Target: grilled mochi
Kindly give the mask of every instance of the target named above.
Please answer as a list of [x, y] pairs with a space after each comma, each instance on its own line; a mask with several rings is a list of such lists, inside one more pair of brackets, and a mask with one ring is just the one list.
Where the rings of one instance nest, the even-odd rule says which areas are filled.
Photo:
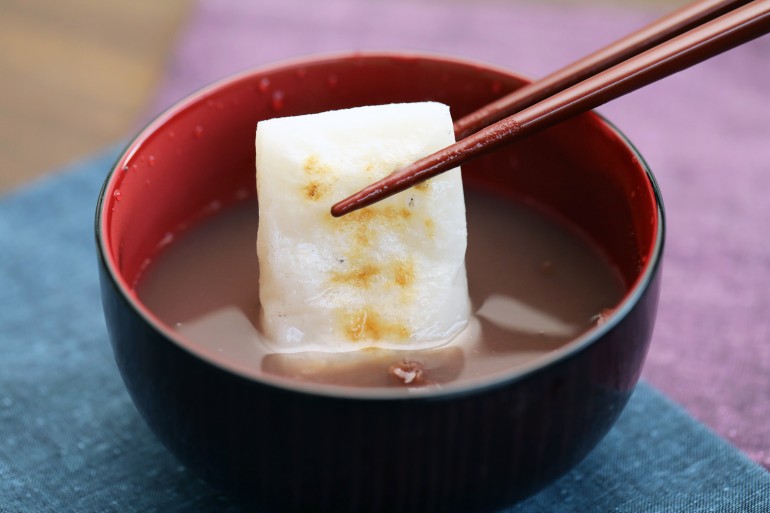
[[259, 223], [257, 242], [263, 329], [273, 350], [280, 352], [318, 351], [341, 352], [374, 347], [411, 350], [443, 345], [467, 325], [470, 311], [464, 260], [467, 238], [463, 192], [459, 167], [374, 205], [339, 218], [330, 215], [330, 205], [398, 168], [455, 142], [449, 107], [440, 103], [426, 102], [363, 107], [259, 122], [256, 133], [256, 156]]

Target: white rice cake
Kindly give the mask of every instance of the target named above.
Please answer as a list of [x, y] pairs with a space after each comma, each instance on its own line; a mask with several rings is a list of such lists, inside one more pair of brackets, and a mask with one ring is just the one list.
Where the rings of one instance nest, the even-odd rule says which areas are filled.
[[467, 325], [470, 309], [464, 260], [467, 240], [464, 199], [459, 167], [372, 206], [336, 219], [330, 213], [331, 205], [397, 169], [454, 142], [454, 132], [448, 107], [436, 102], [363, 107], [259, 122], [256, 134], [256, 158], [259, 211], [258, 251], [263, 330], [272, 349], [279, 352], [319, 351], [340, 352], [373, 347], [410, 350], [441, 345]]

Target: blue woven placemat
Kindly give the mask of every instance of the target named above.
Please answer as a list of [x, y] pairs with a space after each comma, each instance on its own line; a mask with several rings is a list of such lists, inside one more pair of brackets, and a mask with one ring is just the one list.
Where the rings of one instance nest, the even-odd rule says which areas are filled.
[[[0, 199], [0, 512], [149, 512], [240, 511], [237, 507], [182, 467], [152, 435], [129, 400], [112, 357], [101, 311], [92, 224], [96, 198], [103, 179], [117, 152], [112, 150]], [[614, 429], [583, 463], [544, 491], [509, 510], [513, 512], [720, 512], [763, 513], [770, 511], [770, 475], [646, 384], [640, 384]]]

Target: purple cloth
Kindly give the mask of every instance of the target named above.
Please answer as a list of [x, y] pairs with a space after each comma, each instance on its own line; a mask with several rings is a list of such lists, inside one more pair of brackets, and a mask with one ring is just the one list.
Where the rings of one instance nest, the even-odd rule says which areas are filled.
[[[646, 378], [759, 463], [770, 469], [770, 235], [770, 200], [770, 76], [770, 40], [767, 36], [599, 109], [622, 128], [646, 158], [660, 182], [667, 211], [669, 228], [664, 271], [664, 282], [657, 326], [644, 374]], [[180, 42], [155, 106], [156, 111], [207, 83], [231, 73], [289, 57], [336, 50], [369, 49], [412, 49], [452, 54], [499, 64], [535, 76], [543, 75], [656, 18], [661, 13], [599, 6], [541, 6], [493, 1], [471, 2], [408, 1], [302, 0], [283, 2], [224, 0], [201, 0]]]

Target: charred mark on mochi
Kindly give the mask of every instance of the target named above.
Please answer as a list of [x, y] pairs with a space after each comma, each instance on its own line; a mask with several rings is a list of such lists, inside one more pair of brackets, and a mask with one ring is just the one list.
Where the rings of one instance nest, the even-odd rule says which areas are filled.
[[[386, 283], [392, 279], [392, 283], [403, 289], [413, 286], [416, 280], [415, 273], [415, 268], [412, 261], [398, 261], [393, 263], [392, 268], [387, 268], [383, 269], [373, 264], [366, 264], [358, 266], [350, 270], [342, 272], [332, 272], [330, 279], [332, 283], [349, 285], [358, 288], [368, 289], [379, 278], [381, 283]], [[340, 263], [344, 263], [344, 258], [339, 260]]]
[[361, 288], [369, 288], [375, 278], [380, 274], [380, 269], [376, 266], [369, 263], [346, 272], [334, 272], [331, 277], [331, 282], [339, 284], [346, 284]]
[[355, 211], [339, 218], [333, 218], [334, 221], [342, 225], [355, 225], [377, 223], [402, 224], [412, 216], [412, 212], [407, 208], [396, 208], [391, 205], [386, 207], [370, 207]]
[[381, 242], [382, 233], [405, 233], [421, 221], [406, 205], [387, 205], [362, 209], [341, 218], [328, 217], [334, 228], [344, 234], [346, 242], [344, 247], [339, 248], [344, 256], [346, 269], [328, 274], [329, 284], [333, 287], [347, 287], [357, 291], [366, 290], [366, 297], [376, 297], [386, 305], [385, 310], [364, 306], [369, 301], [350, 304], [348, 308], [338, 310], [338, 332], [342, 338], [358, 343], [385, 341], [395, 342], [408, 341], [412, 336], [411, 328], [397, 314], [398, 309], [412, 303], [415, 297], [414, 291], [417, 280], [417, 270], [414, 262], [409, 256], [401, 254], [387, 256], [388, 251], [371, 253]]
[[433, 239], [435, 238], [435, 223], [432, 218], [428, 218], [424, 220], [424, 224], [428, 238]]
[[394, 280], [397, 285], [402, 288], [406, 288], [412, 286], [415, 282], [415, 272], [414, 265], [410, 260], [405, 262], [397, 262], [394, 267], [394, 273], [395, 275]]
[[348, 313], [344, 316], [346, 321], [345, 326], [345, 335], [350, 341], [357, 342], [368, 340], [377, 341], [385, 339], [390, 340], [407, 340], [411, 335], [409, 328], [403, 324], [398, 322], [392, 322], [385, 319], [374, 310], [370, 308], [363, 308]]
[[303, 165], [303, 170], [306, 174], [311, 175], [330, 175], [332, 170], [330, 166], [321, 163], [320, 159], [315, 155], [310, 155], [305, 161]]
[[304, 186], [302, 191], [305, 198], [311, 201], [317, 201], [323, 198], [329, 191], [333, 182], [336, 179], [331, 167], [322, 163], [317, 156], [312, 155], [307, 158], [303, 164], [303, 170], [306, 175], [312, 179]]
[[305, 198], [312, 201], [316, 201], [322, 198], [328, 191], [330, 187], [329, 184], [316, 181], [312, 181], [304, 187], [304, 194]]
[[337, 229], [347, 232], [350, 238], [354, 243], [352, 250], [355, 252], [372, 246], [380, 230], [386, 230], [392, 232], [405, 230], [408, 226], [409, 220], [413, 214], [407, 207], [399, 207], [388, 206], [386, 207], [370, 207], [359, 210], [339, 218], [328, 216], [329, 220], [334, 224]]
[[339, 218], [328, 217], [331, 222], [335, 224], [337, 228], [347, 233], [351, 240], [355, 242], [354, 246], [363, 247], [368, 247], [374, 234], [371, 222], [374, 216], [374, 209], [370, 208], [359, 210]]

